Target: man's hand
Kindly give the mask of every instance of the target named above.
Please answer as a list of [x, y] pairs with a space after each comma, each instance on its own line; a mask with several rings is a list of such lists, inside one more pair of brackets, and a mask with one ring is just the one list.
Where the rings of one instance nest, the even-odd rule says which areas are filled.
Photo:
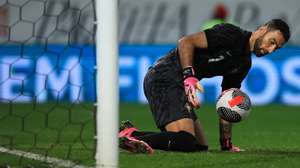
[[196, 109], [200, 107], [200, 103], [199, 99], [196, 94], [197, 89], [200, 93], [203, 93], [204, 91], [203, 86], [201, 85], [196, 77], [189, 77], [184, 80], [184, 82], [185, 92], [188, 98], [189, 103]]
[[203, 87], [199, 82], [199, 80], [195, 77], [193, 68], [192, 67], [188, 67], [183, 70], [184, 81], [184, 85], [186, 96], [187, 94], [188, 101], [192, 106], [192, 107], [196, 108], [196, 109], [200, 107], [200, 103], [199, 99], [196, 94], [197, 90], [198, 91], [202, 93], [204, 92], [204, 88]]
[[241, 152], [246, 150], [243, 149], [238, 148], [240, 147], [233, 146], [232, 147], [230, 150], [232, 152]]
[[228, 139], [220, 139], [221, 150], [223, 151], [238, 152], [244, 151], [244, 150], [239, 148], [239, 147], [233, 145], [231, 141], [231, 138], [226, 138]]
[[220, 140], [220, 144], [221, 148], [222, 151], [239, 152], [244, 151], [244, 150], [239, 148], [239, 147], [234, 146], [231, 141], [232, 133], [232, 123], [229, 122], [220, 118], [219, 121]]

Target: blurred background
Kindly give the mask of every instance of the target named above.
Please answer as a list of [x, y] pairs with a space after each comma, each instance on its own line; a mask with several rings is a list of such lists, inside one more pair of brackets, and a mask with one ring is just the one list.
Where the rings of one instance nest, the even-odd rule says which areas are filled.
[[[300, 19], [300, 0], [294, 0], [164, 0], [119, 0], [119, 19], [120, 61], [120, 91], [121, 101], [120, 116], [121, 120], [128, 119], [137, 125], [141, 130], [156, 130], [148, 106], [134, 104], [128, 107], [124, 102], [147, 103], [143, 91], [143, 78], [149, 66], [159, 57], [163, 55], [176, 46], [179, 38], [185, 35], [201, 31], [218, 23], [229, 22], [249, 31], [253, 31], [268, 20], [275, 18], [281, 18], [289, 24], [291, 32], [290, 41], [281, 49], [263, 58], [258, 58], [253, 55], [252, 67], [247, 77], [242, 84], [242, 89], [250, 96], [253, 106], [251, 114], [247, 120], [235, 125], [233, 131], [233, 143], [247, 150], [239, 155], [228, 155], [219, 153], [218, 117], [215, 113], [215, 102], [221, 91], [221, 77], [200, 80], [203, 85], [206, 93], [199, 95], [203, 103], [197, 114], [204, 126], [210, 149], [208, 154], [196, 154], [194, 159], [189, 155], [180, 154], [168, 155], [164, 153], [158, 154], [158, 163], [152, 158], [139, 158], [121, 153], [121, 164], [125, 167], [131, 167], [131, 162], [140, 167], [147, 165], [151, 167], [192, 167], [213, 167], [218, 168], [222, 166], [230, 168], [235, 166], [244, 168], [257, 167], [298, 167], [300, 163], [296, 160], [300, 155], [299, 145], [294, 143], [300, 138], [298, 126], [300, 98]], [[161, 158], [168, 160], [168, 164], [161, 164]], [[275, 158], [286, 158], [285, 162]]]
[[[142, 82], [144, 74], [150, 64], [158, 57], [166, 53], [169, 49], [174, 48], [179, 38], [185, 35], [197, 32], [210, 27], [217, 23], [228, 22], [250, 31], [254, 31], [256, 28], [272, 18], [280, 18], [286, 21], [290, 26], [291, 32], [291, 39], [284, 49], [278, 51], [266, 57], [258, 59], [254, 55], [252, 68], [247, 78], [243, 83], [242, 89], [248, 93], [252, 100], [253, 104], [262, 105], [272, 103], [280, 103], [294, 105], [300, 105], [300, 52], [299, 48], [300, 44], [299, 38], [300, 34], [300, 20], [296, 18], [300, 15], [299, 0], [288, 0], [284, 2], [279, 0], [238, 0], [234, 1], [230, 0], [188, 0], [184, 1], [180, 0], [158, 0], [154, 1], [144, 0], [121, 0], [120, 3], [120, 63], [120, 80], [121, 96], [122, 100], [131, 101], [146, 102], [142, 89]], [[220, 92], [220, 86], [221, 78], [217, 77], [215, 78], [201, 81], [206, 90], [205, 94], [200, 96], [203, 102], [214, 103], [216, 98]]]
[[[146, 103], [142, 87], [143, 78], [149, 66], [159, 57], [165, 54], [171, 49], [176, 47], [177, 41], [180, 37], [203, 30], [221, 22], [228, 22], [239, 26], [247, 30], [252, 31], [270, 19], [275, 18], [281, 18], [289, 24], [291, 29], [291, 39], [284, 49], [278, 51], [269, 56], [259, 59], [253, 57], [253, 67], [247, 78], [243, 83], [243, 88], [250, 96], [254, 104], [282, 103], [296, 105], [300, 104], [300, 59], [299, 54], [300, 38], [300, 21], [298, 17], [300, 13], [299, 0], [288, 0], [284, 2], [280, 0], [240, 0], [236, 1], [228, 0], [184, 0], [158, 0], [154, 1], [144, 0], [119, 0], [119, 7], [120, 73], [120, 91], [121, 101]], [[85, 81], [93, 81], [93, 67], [95, 63], [93, 44], [95, 32], [94, 20], [95, 14], [93, 2], [89, 0], [84, 1], [76, 0], [0, 0], [0, 43], [16, 45], [16, 49], [7, 48], [1, 50], [0, 55], [1, 62], [0, 67], [2, 73], [0, 79], [5, 80], [9, 74], [9, 67], [5, 62], [11, 62], [12, 56], [22, 55], [31, 59], [17, 62], [16, 69], [24, 70], [24, 66], [29, 69], [35, 66], [45, 67], [39, 72], [46, 75], [58, 61], [52, 59], [63, 55], [60, 65], [64, 67], [72, 66], [76, 61], [80, 61], [80, 66], [73, 67], [71, 75], [67, 71], [59, 75], [55, 74], [49, 80], [49, 85], [56, 90], [62, 90], [69, 75], [73, 85], [67, 86], [61, 97], [66, 100], [86, 100], [95, 101], [94, 83]], [[212, 79], [202, 81], [206, 89], [206, 94], [200, 96], [203, 102], [213, 103], [220, 92], [220, 86], [221, 78], [217, 77]], [[0, 95], [4, 98], [10, 99], [18, 94], [18, 90], [14, 86], [15, 81], [0, 85]], [[35, 92], [41, 92], [44, 83], [35, 76], [30, 79], [23, 87], [27, 88], [34, 87]], [[46, 92], [36, 98], [40, 103], [57, 96]], [[81, 46], [77, 48], [67, 49], [62, 45], [75, 46]], [[22, 97], [18, 101], [30, 101], [30, 98]], [[84, 87], [76, 88], [77, 84], [81, 86], [85, 83]], [[55, 82], [55, 79], [63, 79], [59, 82]], [[23, 48], [19, 48], [18, 44], [22, 44]], [[17, 74], [22, 78], [22, 73]]]

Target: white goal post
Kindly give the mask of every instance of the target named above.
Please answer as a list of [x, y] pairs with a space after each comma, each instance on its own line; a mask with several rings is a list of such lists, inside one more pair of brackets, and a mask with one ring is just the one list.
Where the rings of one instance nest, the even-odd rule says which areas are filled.
[[97, 27], [96, 36], [97, 74], [97, 116], [96, 120], [97, 124], [97, 140], [96, 163], [96, 168], [113, 168], [118, 167], [118, 131], [119, 109], [119, 88], [118, 75], [119, 71], [118, 64], [118, 0], [96, 0], [96, 19]]

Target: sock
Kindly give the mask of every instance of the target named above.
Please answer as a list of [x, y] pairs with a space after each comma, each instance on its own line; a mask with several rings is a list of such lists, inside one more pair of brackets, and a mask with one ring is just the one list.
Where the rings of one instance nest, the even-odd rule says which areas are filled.
[[152, 134], [156, 134], [158, 132], [154, 132], [140, 131], [134, 131], [131, 135], [131, 136], [136, 137], [148, 135]]
[[163, 132], [141, 136], [136, 137], [136, 138], [145, 142], [153, 148], [155, 149], [171, 151], [192, 152], [199, 151], [203, 151], [208, 149], [208, 146], [202, 145], [199, 144], [199, 143], [193, 135], [185, 131], [181, 131], [179, 132]]

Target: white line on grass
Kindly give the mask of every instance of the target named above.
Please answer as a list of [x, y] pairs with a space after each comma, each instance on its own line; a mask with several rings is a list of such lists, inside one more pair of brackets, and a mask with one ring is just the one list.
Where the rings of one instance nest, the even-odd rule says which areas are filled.
[[17, 150], [12, 150], [2, 147], [0, 147], [0, 152], [3, 153], [7, 153], [13, 155], [20, 156], [25, 158], [39, 161], [48, 163], [49, 164], [54, 165], [60, 167], [64, 167], [81, 168], [92, 168], [90, 167], [89, 167], [81, 165], [77, 165], [73, 162], [56, 158], [52, 157], [46, 157], [41, 155], [28, 152]]

